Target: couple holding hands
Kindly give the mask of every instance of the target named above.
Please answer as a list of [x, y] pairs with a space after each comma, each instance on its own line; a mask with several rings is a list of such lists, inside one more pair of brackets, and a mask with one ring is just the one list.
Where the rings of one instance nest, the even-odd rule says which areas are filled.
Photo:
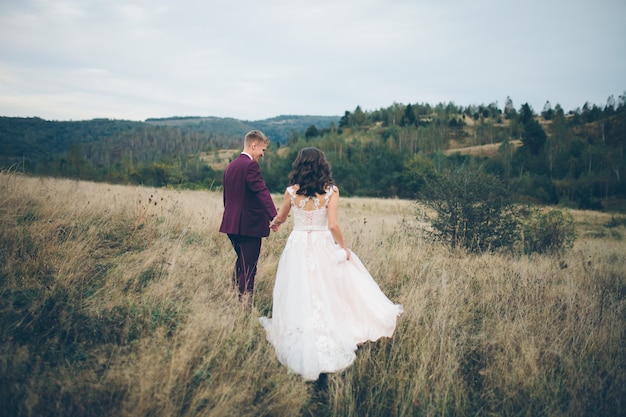
[[353, 364], [359, 344], [385, 337], [391, 337], [395, 329], [397, 317], [402, 313], [402, 306], [391, 302], [380, 289], [359, 258], [346, 246], [338, 218], [339, 190], [333, 181], [330, 164], [321, 150], [311, 147], [301, 149], [293, 163], [282, 205], [277, 211], [267, 187], [262, 178], [258, 162], [264, 155], [269, 142], [268, 138], [259, 130], [252, 130], [245, 135], [243, 152], [229, 164], [224, 173], [224, 214], [219, 231], [227, 234], [237, 255], [233, 276], [233, 285], [237, 288], [239, 299], [247, 308], [251, 308], [257, 265], [263, 237], [269, 236], [270, 230], [277, 231], [292, 212], [293, 226], [278, 263], [273, 293], [272, 316], [259, 318], [280, 362], [307, 380], [317, 380], [320, 374], [338, 372]]

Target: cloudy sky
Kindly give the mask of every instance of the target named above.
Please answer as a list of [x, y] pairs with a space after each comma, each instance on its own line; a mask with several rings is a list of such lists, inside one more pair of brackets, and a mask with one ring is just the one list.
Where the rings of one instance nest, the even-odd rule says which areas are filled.
[[617, 98], [626, 92], [626, 0], [532, 0], [520, 1], [470, 0], [0, 0], [0, 116], [41, 117], [50, 120], [80, 120], [96, 118], [143, 120], [150, 117], [211, 116], [258, 120], [285, 114], [308, 115], [340, 115], [359, 106], [364, 110], [382, 109], [393, 104], [453, 102], [460, 105], [497, 103], [501, 109], [508, 95], [517, 109], [527, 102], [539, 113], [547, 101], [571, 111], [587, 102], [604, 106], [610, 94]]

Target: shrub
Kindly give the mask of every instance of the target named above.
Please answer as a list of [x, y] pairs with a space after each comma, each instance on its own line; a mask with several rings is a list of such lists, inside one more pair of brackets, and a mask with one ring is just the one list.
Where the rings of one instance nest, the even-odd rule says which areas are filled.
[[521, 210], [513, 204], [508, 191], [497, 177], [486, 173], [477, 168], [456, 168], [425, 180], [425, 185], [421, 195], [424, 199], [423, 203], [435, 212], [436, 216], [427, 218], [433, 228], [433, 236], [447, 242], [453, 247], [463, 248], [471, 252], [493, 251], [512, 248], [519, 239], [519, 219]]
[[559, 253], [572, 247], [576, 238], [574, 220], [570, 213], [555, 208], [547, 211], [535, 207], [524, 220], [522, 225], [523, 233], [522, 245], [524, 254], [539, 253]]

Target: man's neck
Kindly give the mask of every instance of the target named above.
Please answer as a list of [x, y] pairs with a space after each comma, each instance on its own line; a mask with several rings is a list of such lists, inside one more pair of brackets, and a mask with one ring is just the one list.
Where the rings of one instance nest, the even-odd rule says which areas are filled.
[[253, 160], [253, 156], [252, 158], [251, 154], [244, 150], [245, 151], [240, 152], [243, 154], [247, 156], [252, 160]]

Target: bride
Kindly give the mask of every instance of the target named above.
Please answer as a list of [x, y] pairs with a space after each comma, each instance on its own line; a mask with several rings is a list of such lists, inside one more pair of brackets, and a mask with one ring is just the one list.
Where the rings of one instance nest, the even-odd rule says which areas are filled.
[[289, 176], [290, 185], [286, 190], [282, 206], [270, 226], [275, 232], [287, 219], [289, 212], [293, 210], [294, 224], [278, 264], [273, 295], [272, 317], [258, 319], [266, 331], [267, 340], [272, 344], [280, 362], [307, 380], [317, 380], [320, 374], [342, 371], [354, 362], [358, 345], [367, 341], [374, 341], [382, 337], [391, 337], [395, 329], [397, 317], [402, 313], [402, 306], [391, 302], [381, 290], [355, 253], [346, 246], [338, 220], [339, 188], [334, 185], [330, 166], [323, 151], [309, 146], [298, 153]]

